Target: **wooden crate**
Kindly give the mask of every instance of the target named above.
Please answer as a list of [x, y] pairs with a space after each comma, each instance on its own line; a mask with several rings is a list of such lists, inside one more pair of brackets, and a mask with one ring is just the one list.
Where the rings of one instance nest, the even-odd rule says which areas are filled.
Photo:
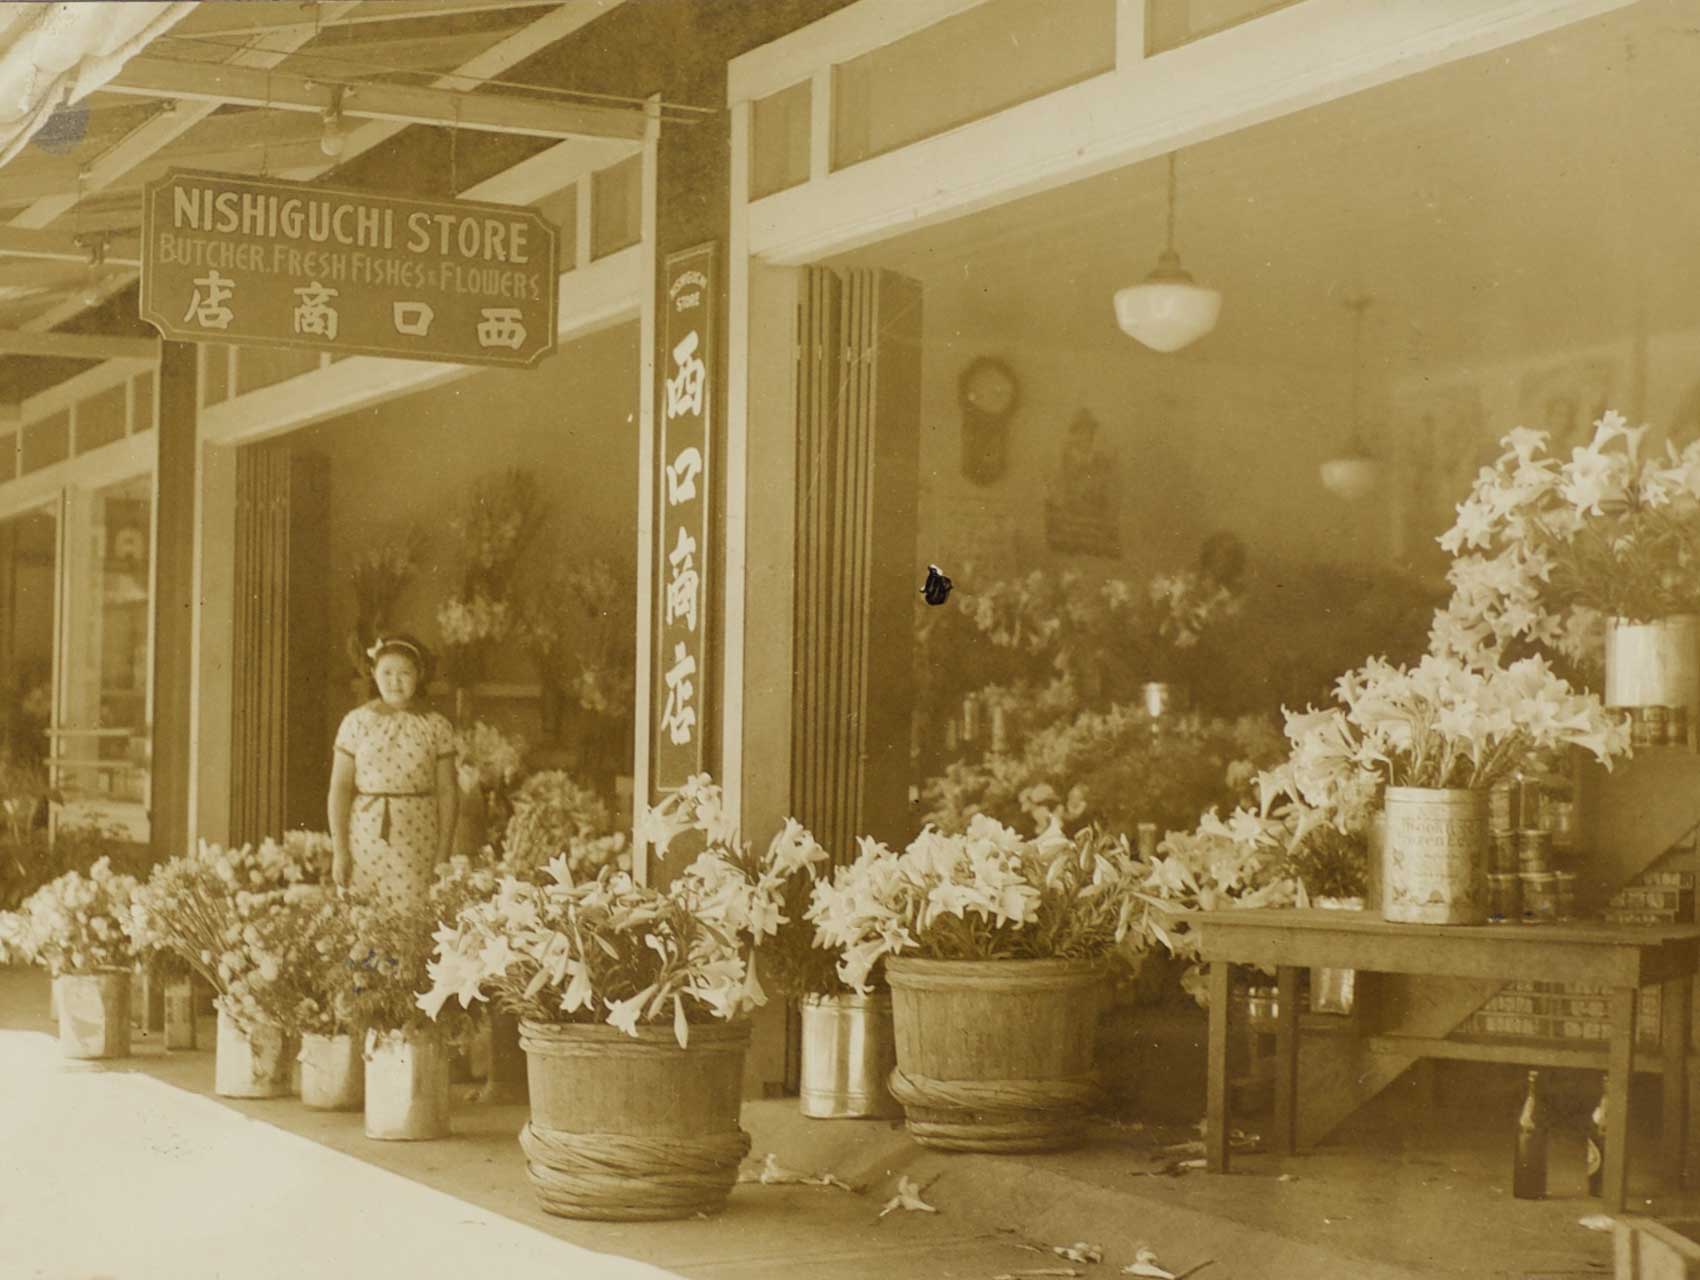
[[1618, 1218], [1614, 1231], [1614, 1280], [1700, 1280], [1700, 1241], [1689, 1233], [1700, 1234], [1700, 1220], [1682, 1220], [1662, 1223], [1649, 1218], [1626, 1216]]

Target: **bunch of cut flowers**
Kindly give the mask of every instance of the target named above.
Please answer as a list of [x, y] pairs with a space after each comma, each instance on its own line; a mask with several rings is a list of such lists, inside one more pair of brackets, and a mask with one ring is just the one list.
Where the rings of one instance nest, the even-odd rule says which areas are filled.
[[1505, 453], [1481, 472], [1440, 545], [1456, 557], [1448, 573], [1454, 596], [1436, 622], [1435, 642], [1464, 652], [1483, 647], [1499, 655], [1519, 640], [1553, 648], [1584, 667], [1598, 664], [1606, 618], [1642, 623], [1700, 610], [1700, 439], [1680, 448], [1668, 441], [1662, 454], [1643, 447], [1647, 426], [1630, 427], [1622, 415], [1610, 410], [1595, 425], [1595, 437], [1565, 460], [1547, 453], [1547, 433], [1518, 427], [1504, 438]]
[[440, 893], [422, 904], [402, 906], [377, 895], [349, 894], [343, 897], [348, 944], [337, 962], [325, 968], [325, 979], [331, 1004], [352, 1025], [385, 1033], [406, 1031], [436, 1025], [450, 1040], [463, 1038], [474, 1022], [465, 1005], [458, 1009], [425, 1009], [423, 993], [432, 987], [433, 954], [439, 937], [453, 927], [440, 921], [443, 899]]
[[510, 797], [512, 811], [503, 838], [503, 859], [514, 868], [542, 868], [557, 855], [565, 855], [575, 880], [593, 878], [605, 865], [627, 871], [631, 870], [631, 853], [626, 834], [613, 831], [613, 817], [602, 797], [564, 771], [548, 770], [531, 775]]
[[23, 958], [45, 966], [53, 976], [131, 969], [137, 959], [133, 906], [137, 883], [133, 877], [112, 872], [109, 860], [102, 857], [86, 874], [70, 871], [34, 892], [0, 932], [10, 939], [7, 947]]
[[1088, 829], [1068, 838], [1055, 823], [1037, 838], [1027, 838], [983, 815], [972, 818], [965, 833], [950, 835], [928, 827], [900, 853], [864, 837], [856, 861], [836, 869], [831, 883], [822, 883], [809, 913], [823, 942], [841, 951], [838, 974], [850, 988], [866, 992], [874, 967], [890, 956], [945, 960], [1076, 959], [1108, 962], [1125, 942], [1137, 943], [1138, 890], [1145, 874], [1124, 839]]
[[715, 920], [720, 921], [753, 948], [760, 975], [786, 997], [845, 993], [848, 989], [837, 975], [837, 954], [820, 942], [808, 914], [830, 865], [830, 855], [798, 821], [789, 817], [761, 853], [738, 836], [726, 815], [722, 790], [705, 774], [694, 777], [646, 814], [645, 835], [663, 855], [674, 839], [688, 831], [702, 834], [705, 846], [683, 874], [693, 896]]
[[1392, 787], [1487, 789], [1511, 774], [1532, 755], [1570, 747], [1583, 748], [1608, 767], [1631, 746], [1626, 718], [1610, 713], [1593, 694], [1578, 693], [1538, 655], [1500, 666], [1484, 653], [1469, 661], [1454, 654], [1429, 654], [1408, 668], [1373, 659], [1337, 681], [1335, 708], [1286, 714], [1293, 785], [1304, 802], [1327, 807], [1342, 786], [1352, 786], [1365, 771]]
[[238, 893], [232, 901], [233, 918], [226, 935], [226, 949], [218, 955], [219, 1007], [242, 1026], [277, 1025], [294, 1034], [336, 1035], [352, 1030], [352, 1012], [337, 996], [332, 974], [353, 944], [352, 922], [344, 904], [320, 886], [298, 886], [259, 894]]
[[510, 737], [485, 721], [476, 721], [469, 728], [456, 731], [454, 740], [457, 756], [457, 779], [463, 791], [504, 792], [523, 772], [525, 744], [522, 740]]

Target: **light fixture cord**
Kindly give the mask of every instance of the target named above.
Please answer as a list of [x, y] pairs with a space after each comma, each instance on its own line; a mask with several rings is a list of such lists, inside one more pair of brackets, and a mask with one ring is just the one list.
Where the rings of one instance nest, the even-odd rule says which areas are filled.
[[1176, 153], [1171, 151], [1168, 156], [1167, 228], [1166, 237], [1166, 252], [1172, 254], [1174, 249], [1175, 202], [1176, 180]]

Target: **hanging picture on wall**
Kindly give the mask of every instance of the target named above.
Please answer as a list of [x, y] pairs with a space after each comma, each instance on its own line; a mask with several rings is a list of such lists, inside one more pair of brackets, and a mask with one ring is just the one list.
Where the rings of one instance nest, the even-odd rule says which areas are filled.
[[1531, 371], [1521, 379], [1519, 399], [1519, 424], [1549, 432], [1549, 451], [1556, 456], [1568, 456], [1571, 449], [1586, 445], [1592, 437], [1592, 425], [1611, 406], [1616, 378], [1616, 362], [1607, 358], [1585, 358]]
[[1456, 505], [1466, 497], [1480, 468], [1491, 463], [1498, 450], [1487, 419], [1480, 389], [1472, 384], [1424, 388], [1399, 398], [1396, 409], [1401, 447], [1401, 473], [1405, 487], [1405, 546], [1419, 557], [1453, 523]]
[[1084, 408], [1075, 415], [1064, 434], [1055, 471], [1050, 478], [1045, 508], [1046, 540], [1052, 551], [1119, 559], [1119, 490], [1115, 457], [1099, 445], [1097, 418]]

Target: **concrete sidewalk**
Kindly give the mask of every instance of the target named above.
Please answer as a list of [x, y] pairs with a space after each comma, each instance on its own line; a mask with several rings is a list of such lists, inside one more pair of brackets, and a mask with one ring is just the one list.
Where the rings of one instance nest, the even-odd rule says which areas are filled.
[[[1115, 1276], [1145, 1244], [1175, 1273], [1206, 1263], [1203, 1280], [1610, 1275], [1610, 1236], [1584, 1230], [1577, 1219], [1600, 1209], [1583, 1195], [1580, 1135], [1560, 1135], [1553, 1143], [1552, 1199], [1530, 1203], [1509, 1198], [1508, 1122], [1488, 1088], [1482, 1110], [1415, 1122], [1397, 1098], [1320, 1151], [1284, 1161], [1263, 1154], [1241, 1157], [1232, 1176], [1161, 1174], [1186, 1131], [1108, 1124], [1086, 1150], [1047, 1156], [982, 1156], [930, 1152], [911, 1143], [899, 1124], [805, 1121], [792, 1101], [746, 1103], [743, 1123], [754, 1139], [750, 1176], [769, 1151], [790, 1170], [834, 1173], [860, 1190], [740, 1184], [722, 1217], [655, 1224], [582, 1223], [549, 1217], [536, 1207], [516, 1140], [525, 1109], [457, 1103], [452, 1139], [418, 1145], [367, 1141], [358, 1116], [309, 1112], [294, 1100], [240, 1101], [213, 1098], [210, 1052], [164, 1053], [143, 1037], [133, 1058], [91, 1070], [57, 1060], [46, 1037], [46, 983], [40, 976], [0, 971], [0, 1025], [5, 1042], [33, 1030], [30, 1049], [6, 1051], [7, 1102], [0, 1106], [8, 1179], [0, 1204], [44, 1161], [64, 1167], [58, 1193], [74, 1204], [133, 1201], [117, 1231], [135, 1265], [101, 1269], [83, 1252], [53, 1258], [71, 1269], [0, 1275], [271, 1276], [250, 1254], [276, 1236], [317, 1259], [287, 1275], [529, 1276], [535, 1245], [563, 1251], [551, 1274], [616, 1277], [628, 1257], [685, 1277], [980, 1278], [1072, 1268], [1082, 1276]], [[156, 1129], [113, 1122], [128, 1111], [167, 1110], [173, 1093], [198, 1128], [236, 1145], [183, 1162]], [[921, 1183], [938, 1213], [877, 1214], [903, 1174]], [[204, 1261], [215, 1247], [238, 1260], [222, 1271], [142, 1268], [154, 1256]], [[1074, 1264], [1034, 1250], [1081, 1240], [1103, 1247], [1103, 1265]], [[1635, 1206], [1642, 1213], [1689, 1213], [1695, 1200], [1681, 1197]], [[101, 1215], [58, 1210], [74, 1237]], [[15, 1214], [0, 1219], [0, 1259], [14, 1244]], [[51, 1248], [61, 1236], [32, 1228], [32, 1248]], [[216, 1231], [238, 1214], [257, 1234]], [[90, 1126], [78, 1114], [108, 1117]]]

